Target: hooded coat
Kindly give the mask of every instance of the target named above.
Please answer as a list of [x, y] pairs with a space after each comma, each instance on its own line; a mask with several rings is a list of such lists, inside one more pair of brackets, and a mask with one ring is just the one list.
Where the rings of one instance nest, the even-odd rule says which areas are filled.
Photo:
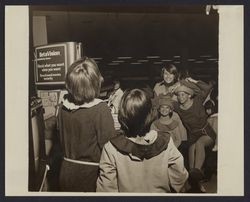
[[153, 131], [151, 131], [143, 137], [133, 138], [128, 138], [123, 135], [118, 136], [112, 139], [107, 143], [105, 145], [102, 152], [100, 163], [100, 172], [97, 181], [97, 192], [152, 192], [166, 192], [170, 192], [174, 190], [174, 192], [180, 192], [188, 177], [188, 173], [184, 166], [182, 155], [175, 146], [169, 133], [164, 133]]

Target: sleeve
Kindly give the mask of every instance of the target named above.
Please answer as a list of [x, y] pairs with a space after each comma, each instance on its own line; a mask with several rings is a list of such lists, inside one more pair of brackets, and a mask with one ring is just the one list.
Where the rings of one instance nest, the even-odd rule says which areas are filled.
[[58, 117], [54, 116], [52, 117], [51, 117], [48, 119], [44, 121], [45, 125], [45, 129], [44, 131], [45, 135], [45, 139], [54, 139], [54, 135], [56, 130], [57, 130], [57, 118]]
[[158, 95], [158, 91], [157, 93], [159, 85], [160, 84], [156, 83], [153, 89], [154, 98], [155, 97], [159, 96]]
[[97, 124], [96, 128], [97, 132], [97, 139], [99, 147], [100, 147], [101, 150], [106, 142], [107, 143], [110, 139], [111, 138], [115, 136], [114, 120], [113, 119], [110, 111], [107, 105], [108, 104], [103, 103], [103, 104], [99, 111], [97, 119]]
[[120, 104], [122, 96], [123, 96], [123, 91], [121, 90], [120, 89], [118, 93], [117, 91], [116, 97], [113, 101], [113, 103], [112, 103], [115, 108], [115, 112], [118, 113], [119, 104]]
[[151, 125], [150, 130], [160, 131], [159, 130], [156, 126], [155, 127], [154, 121]]
[[[114, 155], [115, 149], [111, 144], [109, 141], [104, 147], [102, 152], [100, 161], [99, 170], [99, 174], [96, 185], [97, 185], [96, 191], [99, 192], [118, 192], [117, 177], [117, 172], [115, 160]], [[112, 150], [113, 148], [113, 152]]]
[[208, 84], [202, 81], [198, 81], [195, 85], [200, 89], [200, 95], [199, 93], [200, 97], [204, 100], [203, 101], [206, 99], [212, 88], [212, 85], [210, 84]]
[[173, 119], [177, 121], [179, 123], [178, 126], [178, 132], [180, 135], [181, 141], [186, 141], [187, 139], [187, 131], [182, 122], [182, 121], [179, 116], [175, 111], [173, 114]]
[[169, 156], [168, 169], [170, 181], [170, 185], [176, 192], [180, 192], [183, 187], [185, 183], [188, 178], [188, 173], [184, 166], [184, 161], [183, 157], [176, 147], [174, 146], [173, 141], [171, 138], [168, 146], [169, 152]]
[[172, 140], [173, 138], [174, 145], [178, 148], [180, 146], [181, 142], [181, 137], [179, 131], [178, 130], [174, 132], [170, 132], [171, 134]]
[[183, 124], [181, 120], [180, 119], [179, 126], [180, 133], [181, 139], [181, 141], [187, 141], [187, 131]]

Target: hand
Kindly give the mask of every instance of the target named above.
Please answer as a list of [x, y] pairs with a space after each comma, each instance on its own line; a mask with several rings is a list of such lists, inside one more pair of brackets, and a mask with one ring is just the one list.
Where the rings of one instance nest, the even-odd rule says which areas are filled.
[[194, 78], [189, 77], [184, 80], [191, 82], [196, 83], [199, 81], [192, 79]]

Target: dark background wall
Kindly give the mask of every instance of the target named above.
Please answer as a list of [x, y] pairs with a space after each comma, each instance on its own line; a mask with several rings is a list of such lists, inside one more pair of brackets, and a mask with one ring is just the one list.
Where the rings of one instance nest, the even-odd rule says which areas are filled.
[[209, 16], [205, 14], [205, 6], [127, 6], [120, 7], [116, 6], [34, 6], [30, 8], [32, 9], [32, 16], [46, 16], [47, 34], [48, 44], [53, 43], [71, 41], [82, 42], [83, 46], [83, 51], [85, 55], [95, 58], [105, 78], [105, 84], [111, 82], [113, 78], [120, 78], [124, 84], [130, 87], [145, 83], [152, 87], [156, 81], [160, 80], [160, 71], [164, 64], [168, 62], [174, 63], [182, 72], [189, 71], [190, 75], [197, 79], [201, 79], [206, 81], [213, 80], [218, 81], [218, 15], [215, 11], [211, 11]]

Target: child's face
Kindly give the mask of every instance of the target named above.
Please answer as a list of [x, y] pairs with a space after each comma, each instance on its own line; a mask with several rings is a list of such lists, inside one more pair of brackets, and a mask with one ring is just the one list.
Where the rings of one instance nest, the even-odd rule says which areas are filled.
[[161, 105], [159, 109], [159, 111], [162, 117], [163, 116], [168, 116], [170, 112], [172, 112], [171, 108], [167, 105]]
[[184, 104], [188, 101], [186, 100], [189, 100], [191, 96], [187, 93], [185, 92], [178, 92], [177, 97], [178, 100], [180, 104]]
[[174, 79], [175, 75], [174, 77], [174, 74], [172, 74], [166, 70], [164, 70], [163, 77], [164, 81], [169, 84], [170, 83], [172, 83]]

